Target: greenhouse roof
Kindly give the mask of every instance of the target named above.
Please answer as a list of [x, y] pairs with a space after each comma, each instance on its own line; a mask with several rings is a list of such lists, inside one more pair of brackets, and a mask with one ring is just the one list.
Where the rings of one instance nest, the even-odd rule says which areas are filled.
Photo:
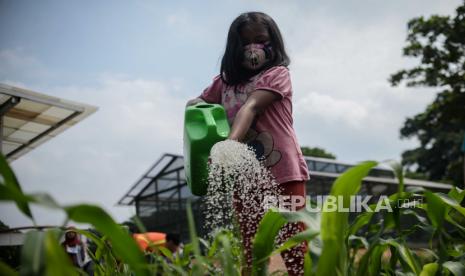
[[16, 159], [47, 141], [51, 139], [82, 120], [97, 110], [95, 106], [70, 101], [59, 98], [53, 97], [28, 90], [4, 84], [0, 84], [0, 110], [1, 120], [0, 122], [2, 130], [0, 137], [1, 145], [1, 151], [8, 161], [12, 161]]
[[[165, 154], [143, 175], [142, 175], [123, 197], [118, 202], [119, 205], [131, 205], [135, 204], [137, 200], [148, 199], [165, 192], [176, 188], [180, 185], [184, 186], [186, 185], [184, 169], [184, 160], [181, 155]], [[311, 178], [310, 182], [323, 179], [333, 181], [345, 171], [351, 167], [355, 166], [355, 164], [346, 163], [331, 159], [311, 157], [305, 157]], [[398, 181], [395, 177], [394, 172], [389, 168], [379, 166], [374, 168], [369, 172], [368, 176], [363, 179], [365, 183], [388, 186], [398, 185]], [[452, 185], [428, 181], [404, 178], [404, 185], [412, 187], [422, 187], [431, 189], [448, 190], [452, 188]], [[190, 196], [195, 197], [191, 193]]]

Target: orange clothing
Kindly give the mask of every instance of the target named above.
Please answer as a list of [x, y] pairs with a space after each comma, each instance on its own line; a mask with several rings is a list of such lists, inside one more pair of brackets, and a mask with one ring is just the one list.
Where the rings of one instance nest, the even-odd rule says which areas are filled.
[[144, 233], [141, 233], [133, 234], [133, 238], [135, 239], [139, 246], [141, 250], [146, 251], [153, 251], [153, 247], [160, 246], [165, 246], [166, 242], [166, 235], [165, 233], [157, 232], [148, 232]]

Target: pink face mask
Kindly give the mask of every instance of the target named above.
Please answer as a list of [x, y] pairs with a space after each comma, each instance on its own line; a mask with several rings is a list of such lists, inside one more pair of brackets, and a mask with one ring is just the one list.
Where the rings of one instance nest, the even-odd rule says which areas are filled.
[[263, 65], [271, 59], [271, 47], [268, 43], [266, 44], [256, 44], [252, 43], [244, 46], [244, 55], [242, 65], [246, 68], [252, 70], [256, 70], [260, 69]]

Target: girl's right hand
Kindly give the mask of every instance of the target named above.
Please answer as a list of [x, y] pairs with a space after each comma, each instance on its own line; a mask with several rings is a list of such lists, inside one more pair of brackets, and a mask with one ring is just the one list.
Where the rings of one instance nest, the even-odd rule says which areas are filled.
[[194, 105], [200, 103], [204, 103], [205, 101], [198, 97], [190, 100], [186, 103], [186, 107], [189, 106]]

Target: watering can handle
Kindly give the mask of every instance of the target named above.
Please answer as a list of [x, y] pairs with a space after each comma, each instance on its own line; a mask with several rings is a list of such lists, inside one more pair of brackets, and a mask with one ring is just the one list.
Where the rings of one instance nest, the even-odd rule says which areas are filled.
[[204, 117], [205, 119], [205, 123], [208, 129], [208, 131], [209, 133], [214, 132], [216, 132], [217, 124], [215, 118], [211, 112], [203, 112]]

